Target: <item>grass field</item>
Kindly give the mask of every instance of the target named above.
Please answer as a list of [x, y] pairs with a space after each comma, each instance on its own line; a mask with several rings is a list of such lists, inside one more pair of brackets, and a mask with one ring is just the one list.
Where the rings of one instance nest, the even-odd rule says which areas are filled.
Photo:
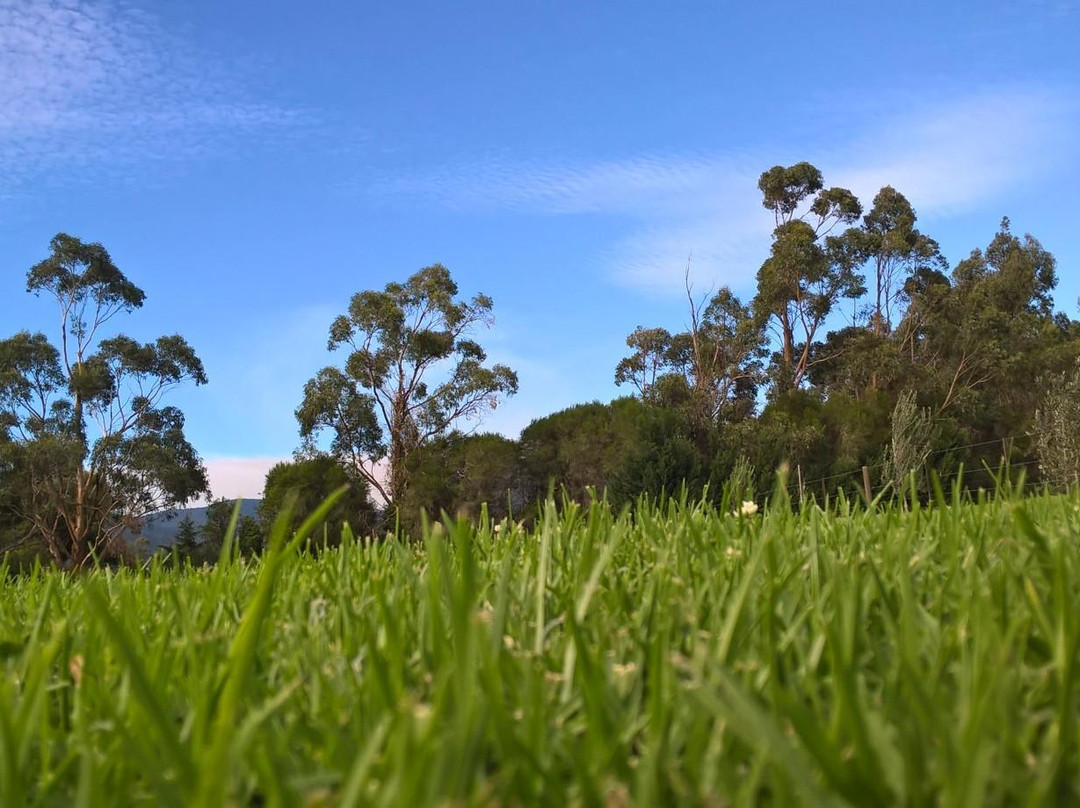
[[957, 493], [929, 510], [791, 509], [785, 501], [749, 517], [677, 502], [614, 518], [605, 507], [548, 509], [533, 532], [456, 523], [437, 525], [421, 543], [352, 541], [316, 558], [285, 545], [281, 536], [261, 562], [230, 561], [211, 569], [172, 569], [157, 562], [142, 573], [97, 571], [78, 577], [43, 571], [5, 581], [0, 601], [0, 805], [583, 805], [1040, 805], [1080, 803], [1076, 661], [1080, 628], [1080, 496], [965, 503]]

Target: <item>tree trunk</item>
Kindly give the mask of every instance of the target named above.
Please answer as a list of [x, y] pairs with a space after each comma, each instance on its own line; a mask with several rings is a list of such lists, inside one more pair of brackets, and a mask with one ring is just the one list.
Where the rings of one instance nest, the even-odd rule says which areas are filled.
[[793, 329], [787, 311], [781, 313], [780, 317], [782, 328], [782, 355], [783, 363], [790, 368], [793, 362], [794, 346], [794, 338]]
[[883, 336], [885, 329], [883, 315], [883, 303], [884, 283], [883, 268], [879, 260], [876, 269], [876, 293], [873, 328], [873, 334], [877, 337]]

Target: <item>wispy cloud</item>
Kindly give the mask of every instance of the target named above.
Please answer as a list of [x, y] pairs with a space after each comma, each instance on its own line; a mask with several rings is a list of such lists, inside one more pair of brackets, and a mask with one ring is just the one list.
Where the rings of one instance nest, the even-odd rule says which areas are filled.
[[619, 282], [647, 290], [678, 292], [687, 257], [692, 254], [694, 277], [713, 283], [748, 289], [767, 249], [773, 221], [761, 205], [756, 183], [761, 170], [775, 163], [809, 159], [822, 169], [828, 183], [849, 186], [867, 205], [881, 185], [892, 184], [908, 196], [925, 220], [948, 217], [999, 199], [1004, 193], [1054, 170], [1070, 153], [1069, 132], [1075, 132], [1076, 98], [1061, 90], [1013, 86], [908, 106], [906, 113], [874, 117], [848, 142], [837, 145], [780, 143], [768, 153], [762, 149], [680, 155], [649, 155], [589, 164], [521, 162], [500, 159], [387, 181], [376, 186], [375, 193], [427, 198], [450, 208], [464, 210], [513, 210], [551, 215], [601, 214], [625, 219], [625, 235], [600, 249], [596, 258], [601, 268]]
[[0, 169], [9, 185], [32, 174], [99, 171], [134, 161], [152, 161], [216, 150], [254, 132], [288, 129], [305, 118], [305, 113], [253, 98], [238, 71], [167, 31], [152, 15], [112, 0], [0, 0]]
[[923, 216], [944, 218], [1000, 198], [1007, 192], [1057, 169], [1070, 157], [1076, 129], [1077, 99], [1061, 91], [1032, 87], [990, 91], [918, 111], [912, 117], [896, 119], [845, 151], [829, 155], [825, 162], [836, 181], [846, 184], [868, 201], [882, 184], [892, 184], [909, 196]]

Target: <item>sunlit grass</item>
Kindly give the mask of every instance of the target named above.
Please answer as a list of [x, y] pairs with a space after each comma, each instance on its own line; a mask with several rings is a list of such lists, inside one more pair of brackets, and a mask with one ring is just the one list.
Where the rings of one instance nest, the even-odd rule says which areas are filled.
[[545, 510], [535, 530], [446, 521], [417, 542], [346, 540], [318, 557], [297, 550], [303, 539], [276, 535], [262, 561], [236, 560], [227, 549], [214, 569], [173, 568], [156, 560], [143, 572], [102, 570], [76, 577], [43, 570], [6, 580], [0, 603], [0, 805], [692, 805], [1067, 805], [1079, 801], [1076, 662], [1080, 631], [1080, 496], [1048, 496], [970, 504], [957, 495], [931, 509], [866, 511], [843, 502], [829, 515], [812, 506], [794, 514], [784, 501], [753, 516], [673, 502], [614, 517], [605, 506]]

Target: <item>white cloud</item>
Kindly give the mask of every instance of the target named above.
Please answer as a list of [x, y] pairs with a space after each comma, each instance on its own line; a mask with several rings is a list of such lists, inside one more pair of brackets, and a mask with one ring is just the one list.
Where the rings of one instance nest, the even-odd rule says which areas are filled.
[[304, 118], [299, 112], [248, 98], [236, 71], [167, 31], [154, 17], [114, 0], [0, 0], [0, 169], [8, 182], [56, 168], [97, 174], [127, 163], [203, 153], [221, 148], [238, 135], [287, 129]]
[[911, 102], [906, 113], [876, 119], [846, 144], [825, 148], [787, 144], [769, 154], [746, 151], [714, 154], [652, 155], [590, 164], [520, 163], [501, 159], [385, 182], [376, 186], [376, 193], [427, 197], [452, 209], [510, 209], [554, 215], [603, 214], [626, 220], [626, 235], [606, 246], [596, 258], [616, 281], [651, 292], [681, 293], [686, 258], [692, 254], [693, 274], [701, 286], [724, 284], [748, 290], [767, 249], [773, 218], [762, 208], [756, 184], [760, 171], [777, 162], [807, 159], [822, 168], [827, 183], [848, 186], [868, 205], [881, 185], [892, 184], [908, 196], [924, 221], [948, 217], [994, 200], [1027, 181], [1046, 175], [1068, 158], [1077, 110], [1076, 98], [1065, 92], [1036, 87], [1007, 87], [930, 102]]
[[[212, 499], [232, 499], [255, 500], [262, 498], [266, 477], [271, 468], [282, 462], [293, 462], [294, 458], [290, 457], [214, 457], [204, 459], [211, 490]], [[387, 461], [381, 461], [374, 466], [374, 472], [380, 481], [385, 482], [388, 466]], [[371, 488], [368, 493], [376, 503], [385, 504], [375, 489]], [[208, 504], [210, 500], [203, 498], [189, 504], [195, 506]]]
[[929, 218], [949, 216], [1002, 196], [1005, 192], [1055, 169], [1067, 156], [1075, 126], [1076, 101], [1060, 93], [1038, 88], [1012, 88], [981, 93], [965, 99], [942, 104], [876, 132], [847, 151], [829, 155], [823, 166], [830, 169], [833, 180], [849, 187], [868, 203], [881, 185], [892, 184], [910, 198], [922, 216]]
[[287, 457], [250, 457], [246, 458], [226, 457], [214, 457], [203, 460], [207, 471], [213, 498], [237, 499], [257, 499], [261, 498], [267, 473], [275, 464], [292, 459]]

